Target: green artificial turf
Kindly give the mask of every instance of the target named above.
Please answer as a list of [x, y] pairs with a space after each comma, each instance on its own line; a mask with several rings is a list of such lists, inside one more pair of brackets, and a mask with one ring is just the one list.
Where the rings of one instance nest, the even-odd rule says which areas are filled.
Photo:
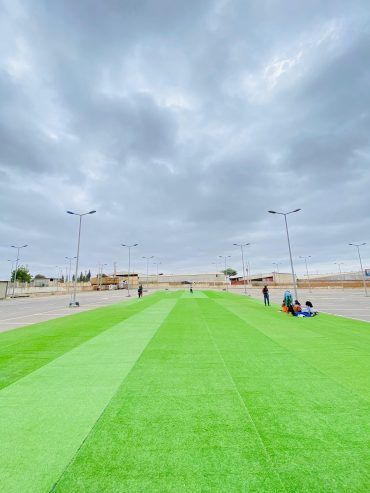
[[0, 365], [6, 387], [0, 390], [0, 490], [7, 492], [201, 492], [370, 492], [369, 425], [370, 327], [368, 323], [324, 315], [309, 319], [297, 319], [281, 313], [274, 307], [264, 307], [258, 301], [227, 293], [182, 291], [174, 293], [158, 293], [133, 302], [104, 308], [0, 334], [0, 347], [5, 346]]

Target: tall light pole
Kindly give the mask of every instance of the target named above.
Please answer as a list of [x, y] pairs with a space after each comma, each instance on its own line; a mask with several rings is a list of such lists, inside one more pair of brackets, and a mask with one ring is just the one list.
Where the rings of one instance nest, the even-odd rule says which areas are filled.
[[11, 268], [9, 278], [9, 287], [11, 282], [13, 270], [14, 264], [14, 260], [9, 259], [6, 261], [11, 262]]
[[154, 256], [142, 256], [143, 259], [146, 259], [146, 278], [147, 290], [149, 290], [148, 274], [149, 266], [149, 260], [154, 258]]
[[162, 262], [155, 262], [152, 264], [156, 265], [157, 279], [157, 290], [159, 287], [159, 275], [158, 266], [162, 264]]
[[[67, 264], [69, 262], [68, 279], [67, 289], [69, 293], [69, 284], [71, 280], [72, 261], [72, 260], [77, 258], [76, 256], [72, 257], [67, 257], [66, 255], [65, 259], [67, 260]], [[66, 279], [67, 277], [67, 268], [66, 270]]]
[[76, 264], [75, 277], [73, 295], [72, 299], [69, 304], [70, 307], [75, 307], [80, 306], [78, 301], [76, 301], [77, 280], [78, 272], [79, 261], [80, 241], [81, 234], [82, 218], [83, 216], [93, 214], [97, 211], [93, 210], [86, 213], [81, 214], [70, 211], [65, 211], [69, 214], [79, 216], [79, 223], [78, 238], [77, 247]]
[[360, 253], [360, 246], [362, 246], [366, 245], [365, 241], [364, 243], [358, 244], [349, 243], [350, 246], [354, 246], [357, 248], [359, 259], [362, 276], [365, 294], [365, 296], [368, 296], [365, 277], [363, 268], [362, 263], [362, 261]]
[[308, 259], [312, 257], [310, 256], [299, 256], [299, 258], [304, 259], [306, 268], [306, 273], [308, 281], [309, 287], [309, 291], [312, 292], [310, 279], [308, 269]]
[[130, 291], [130, 272], [131, 254], [131, 249], [132, 247], [136, 247], [139, 244], [135, 243], [137, 244], [128, 245], [124, 244], [120, 245], [128, 248], [128, 268], [127, 287], [127, 291], [128, 289], [127, 297], [129, 297], [131, 296]]
[[15, 285], [17, 278], [18, 267], [18, 263], [20, 258], [20, 250], [23, 248], [25, 248], [29, 245], [25, 244], [27, 245], [17, 246], [13, 245], [10, 247], [17, 249], [16, 268], [15, 266], [14, 276], [13, 287], [12, 296], [14, 299], [15, 289]]
[[276, 266], [276, 271], [279, 275], [279, 266], [280, 264], [276, 262], [273, 262], [272, 265]]
[[243, 271], [243, 278], [244, 290], [244, 294], [247, 295], [246, 286], [246, 275], [245, 271], [244, 254], [243, 247], [251, 245], [249, 244], [251, 243], [241, 244], [234, 243], [233, 245], [241, 248], [242, 263]]
[[295, 299], [298, 299], [297, 287], [293, 264], [291, 249], [290, 242], [288, 227], [287, 219], [287, 215], [297, 212], [301, 210], [300, 208], [288, 212], [287, 213], [270, 210], [268, 212], [272, 214], [276, 214], [283, 215], [284, 217], [286, 229], [288, 245], [290, 258], [291, 269], [293, 280], [293, 284], [295, 296]]
[[334, 262], [335, 265], [338, 265], [338, 267], [340, 278], [342, 285], [342, 289], [344, 289], [344, 280], [342, 276], [341, 265], [345, 265], [344, 264], [343, 262]]
[[[99, 274], [98, 278], [99, 284], [99, 290], [101, 290], [102, 284], [103, 267], [109, 265], [106, 263], [102, 264], [99, 264], [99, 271], [98, 269]], [[98, 286], [98, 283], [97, 284]]]
[[230, 255], [226, 256], [219, 255], [219, 258], [223, 258], [224, 260], [224, 279], [226, 287], [226, 291], [228, 291], [228, 283], [226, 281], [226, 277], [227, 277], [226, 273], [227, 265], [227, 259], [232, 257]]

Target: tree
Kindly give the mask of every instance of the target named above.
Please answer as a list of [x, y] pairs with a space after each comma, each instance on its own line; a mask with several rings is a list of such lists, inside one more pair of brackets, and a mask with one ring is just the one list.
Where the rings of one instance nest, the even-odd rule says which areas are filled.
[[[27, 282], [27, 283], [31, 281], [31, 276], [29, 271], [27, 267], [23, 266], [19, 266], [17, 270], [16, 277], [16, 281], [23, 282]], [[11, 281], [14, 282], [15, 276], [15, 270], [13, 270], [11, 278]]]
[[36, 274], [34, 277], [34, 279], [46, 279], [46, 277], [44, 275], [40, 274]]
[[231, 268], [227, 268], [228, 269], [221, 271], [225, 274], [224, 275], [230, 276], [234, 276], [237, 275], [237, 271]]
[[91, 271], [89, 270], [86, 277], [86, 281], [89, 282], [91, 278]]

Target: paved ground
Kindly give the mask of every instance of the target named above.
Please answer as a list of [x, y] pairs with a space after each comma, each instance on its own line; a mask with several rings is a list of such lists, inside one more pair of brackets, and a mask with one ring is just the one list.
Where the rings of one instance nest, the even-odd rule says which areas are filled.
[[[35, 323], [71, 314], [77, 311], [83, 311], [131, 299], [126, 296], [126, 291], [106, 291], [102, 292], [86, 292], [78, 294], [78, 299], [81, 304], [81, 308], [68, 308], [70, 295], [48, 296], [37, 298], [19, 298], [0, 301], [0, 332]], [[311, 300], [316, 310], [350, 318], [358, 319], [370, 322], [370, 297], [365, 297], [363, 291], [359, 289], [314, 289], [310, 292], [302, 289], [299, 293], [299, 298], [302, 304], [307, 300]], [[281, 304], [284, 290], [277, 288], [270, 288], [270, 301]], [[261, 288], [247, 288], [247, 294], [262, 300]], [[243, 294], [243, 288], [232, 288], [230, 292]], [[133, 297], [136, 297], [136, 291], [132, 291]]]
[[[307, 289], [300, 289], [298, 293], [299, 301], [304, 304], [308, 299], [312, 302], [316, 311], [329, 313], [345, 317], [357, 319], [370, 322], [370, 297], [365, 297], [363, 289], [349, 289], [333, 288], [329, 289], [325, 288], [316, 288], [311, 292]], [[281, 304], [283, 297], [284, 289], [276, 288], [270, 288], [270, 301]], [[262, 288], [247, 289], [247, 293], [256, 298], [260, 298], [263, 303], [263, 297], [261, 291]], [[229, 291], [242, 293], [244, 289], [233, 289]]]
[[8, 299], [0, 301], [0, 332], [35, 323], [71, 314], [80, 311], [84, 311], [122, 301], [129, 300], [137, 296], [136, 291], [132, 291], [132, 297], [128, 298], [125, 291], [88, 292], [78, 293], [77, 298], [81, 305], [79, 308], [69, 308], [70, 295], [46, 296], [40, 297]]

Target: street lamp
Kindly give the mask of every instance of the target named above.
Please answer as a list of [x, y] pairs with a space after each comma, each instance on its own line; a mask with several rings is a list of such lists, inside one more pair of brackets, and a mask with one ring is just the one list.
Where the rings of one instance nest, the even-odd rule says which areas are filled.
[[18, 266], [20, 251], [23, 248], [25, 248], [29, 245], [25, 244], [27, 245], [17, 246], [12, 245], [11, 247], [17, 249], [16, 268], [15, 266], [14, 276], [13, 287], [12, 296], [14, 299], [15, 289], [15, 285], [17, 278]]
[[242, 262], [243, 272], [244, 293], [246, 295], [247, 295], [246, 286], [246, 276], [245, 271], [244, 254], [243, 247], [251, 245], [249, 244], [251, 243], [241, 244], [234, 243], [233, 245], [235, 246], [239, 246], [241, 249]]
[[302, 256], [300, 256], [298, 257], [305, 260], [306, 270], [307, 277], [309, 286], [309, 291], [312, 292], [311, 288], [311, 284], [308, 269], [308, 259], [312, 257], [310, 256], [306, 256], [308, 257]]
[[79, 302], [77, 301], [76, 300], [77, 280], [78, 272], [79, 260], [80, 240], [81, 232], [82, 218], [83, 216], [96, 213], [96, 212], [97, 211], [93, 210], [86, 213], [81, 214], [70, 211], [65, 211], [69, 214], [79, 216], [79, 222], [78, 241], [77, 245], [76, 266], [75, 275], [74, 288], [73, 295], [72, 299], [69, 304], [70, 307], [75, 307], [80, 306]]
[[128, 245], [124, 244], [120, 245], [128, 248], [128, 269], [127, 286], [127, 290], [128, 292], [127, 297], [129, 297], [131, 296], [130, 291], [130, 271], [131, 253], [130, 254], [132, 246], [133, 247], [135, 247], [139, 244], [135, 243], [137, 244]]
[[69, 260], [69, 265], [68, 276], [67, 273], [67, 266], [66, 269], [66, 278], [68, 277], [67, 291], [69, 292], [69, 284], [71, 280], [71, 276], [72, 260], [77, 258], [76, 256], [72, 257], [70, 257], [66, 256], [65, 258], [68, 262]]
[[341, 266], [342, 265], [344, 265], [344, 262], [334, 262], [335, 265], [338, 265], [339, 275], [340, 275], [340, 279], [342, 282], [342, 289], [344, 289], [344, 279], [342, 275]]
[[149, 260], [154, 258], [154, 256], [148, 256], [150, 257], [144, 256], [141, 257], [144, 259], [146, 259], [146, 278], [147, 290], [149, 290], [148, 275], [149, 264]]
[[159, 275], [158, 266], [162, 264], [162, 262], [155, 262], [152, 264], [156, 265], [157, 275], [157, 290], [159, 287]]
[[279, 266], [280, 264], [276, 262], [273, 262], [272, 265], [276, 266], [276, 271], [279, 275]]
[[14, 264], [14, 260], [9, 259], [6, 261], [11, 262], [11, 268], [9, 278], [9, 287], [11, 282], [13, 270]]
[[291, 268], [293, 280], [293, 284], [295, 295], [295, 299], [298, 299], [297, 287], [296, 283], [296, 279], [294, 271], [292, 256], [290, 242], [289, 236], [287, 219], [287, 215], [297, 212], [301, 210], [300, 208], [299, 208], [292, 211], [285, 213], [271, 210], [267, 211], [272, 214], [276, 214], [283, 215], [284, 217], [286, 229], [288, 245], [289, 251]]
[[102, 284], [103, 267], [109, 265], [106, 263], [102, 264], [98, 264], [98, 271], [97, 288], [99, 285], [99, 290], [101, 290]]
[[357, 248], [359, 259], [360, 265], [363, 281], [365, 296], [368, 296], [365, 277], [363, 268], [362, 263], [362, 261], [360, 253], [360, 246], [362, 246], [366, 245], [365, 241], [364, 243], [358, 244], [349, 243], [350, 246], [354, 246]]
[[226, 291], [228, 291], [228, 283], [226, 281], [226, 277], [227, 277], [226, 273], [227, 265], [227, 259], [232, 257], [230, 255], [226, 256], [219, 255], [218, 257], [224, 259], [224, 271], [225, 269], [224, 275], [224, 279], [226, 287]]

